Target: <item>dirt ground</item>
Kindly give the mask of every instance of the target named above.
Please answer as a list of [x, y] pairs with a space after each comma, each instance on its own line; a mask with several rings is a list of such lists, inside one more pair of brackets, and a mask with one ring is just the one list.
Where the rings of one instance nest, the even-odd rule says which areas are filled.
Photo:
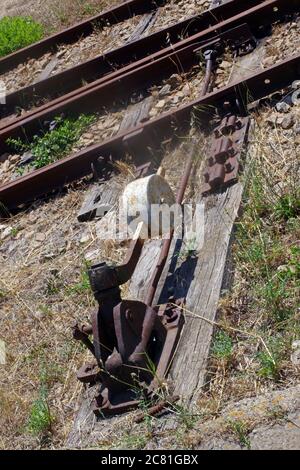
[[0, 8], [0, 12], [1, 16], [7, 15], [10, 14], [14, 14], [15, 10], [19, 8], [33, 8], [35, 4], [39, 3], [43, 3], [32, 0], [3, 0], [1, 3]]

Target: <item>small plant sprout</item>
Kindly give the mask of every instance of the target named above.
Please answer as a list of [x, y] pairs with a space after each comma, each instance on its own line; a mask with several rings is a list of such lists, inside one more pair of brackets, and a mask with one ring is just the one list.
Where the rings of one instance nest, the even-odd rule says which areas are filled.
[[31, 408], [28, 422], [28, 426], [27, 426], [29, 433], [35, 436], [41, 436], [46, 434], [51, 431], [52, 418], [51, 417], [50, 411], [47, 400], [47, 393], [45, 388], [41, 388], [39, 398], [35, 400]]
[[224, 331], [220, 331], [216, 333], [213, 344], [212, 349], [212, 353], [215, 358], [220, 359], [225, 359], [227, 360], [231, 358], [233, 351], [233, 345], [231, 337], [225, 332]]
[[16, 139], [8, 139], [7, 144], [17, 152], [22, 153], [30, 151], [34, 157], [33, 162], [29, 164], [33, 169], [38, 169], [50, 164], [64, 157], [71, 151], [73, 146], [79, 139], [85, 130], [91, 125], [94, 120], [94, 116], [81, 115], [78, 119], [63, 119], [60, 117], [54, 118], [55, 127], [54, 129], [43, 133], [43, 135], [34, 135], [32, 143], [25, 143], [20, 138]]
[[238, 420], [229, 420], [228, 423], [230, 429], [233, 433], [238, 439], [241, 446], [246, 448], [246, 449], [250, 450], [251, 446], [250, 440], [248, 436], [249, 432], [249, 428], [248, 428], [247, 424], [242, 421]]

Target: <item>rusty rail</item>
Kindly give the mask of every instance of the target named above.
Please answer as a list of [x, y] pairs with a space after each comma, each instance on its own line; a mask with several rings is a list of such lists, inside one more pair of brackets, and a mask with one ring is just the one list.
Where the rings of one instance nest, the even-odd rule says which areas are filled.
[[222, 109], [224, 102], [230, 102], [234, 108], [238, 99], [240, 109], [244, 108], [246, 114], [248, 104], [269, 95], [274, 92], [289, 86], [292, 82], [300, 77], [300, 53], [291, 57], [257, 74], [253, 74], [244, 80], [239, 81], [178, 108], [174, 111], [166, 113], [151, 121], [140, 125], [129, 131], [120, 134], [106, 141], [100, 145], [95, 145], [41, 169], [19, 178], [0, 187], [0, 201], [8, 209], [16, 208], [21, 204], [47, 194], [61, 187], [91, 173], [91, 164], [96, 162], [99, 156], [115, 159], [120, 159], [129, 151], [135, 156], [135, 163], [140, 163], [140, 150], [146, 148], [148, 144], [154, 148], [159, 147], [163, 138], [174, 137], [174, 127], [179, 131], [183, 131], [189, 127], [191, 112], [196, 112], [205, 123], [209, 115], [213, 112], [215, 108]]
[[[11, 121], [4, 120], [0, 125], [0, 129], [12, 130], [19, 126], [26, 126], [26, 134], [30, 138], [28, 123], [38, 122], [31, 132], [36, 132], [40, 119], [50, 119], [57, 113], [63, 112], [67, 109], [69, 113], [76, 112], [76, 108], [83, 111], [89, 109], [96, 101], [102, 105], [106, 105], [111, 89], [104, 90], [104, 86], [111, 87], [115, 84], [114, 93], [123, 94], [125, 89], [129, 91], [135, 89], [137, 84], [152, 80], [163, 78], [163, 67], [155, 67], [156, 61], [163, 60], [178, 53], [185, 47], [204, 43], [225, 32], [236, 27], [245, 21], [250, 29], [254, 31], [277, 20], [285, 14], [299, 10], [299, 0], [291, 0], [288, 4], [282, 0], [266, 0], [257, 5], [217, 23], [214, 19], [214, 24], [196, 34], [160, 51], [152, 53], [154, 41], [146, 44], [142, 51], [143, 58], [113, 72], [114, 68], [120, 64], [114, 54], [124, 50], [120, 60], [127, 62], [130, 51], [126, 50], [130, 45], [112, 52], [98, 60], [97, 67], [99, 78], [95, 81], [81, 88], [71, 91], [66, 96], [61, 96], [30, 112], [26, 113], [22, 116]], [[62, 84], [72, 84], [76, 78], [77, 74], [76, 67], [59, 75], [59, 81], [55, 82], [57, 75], [51, 78], [44, 91], [54, 90]], [[12, 113], [15, 106], [23, 105], [17, 98], [19, 91], [7, 96], [6, 105], [2, 108], [4, 115]], [[29, 95], [24, 95], [24, 99], [29, 100], [37, 92], [36, 88], [31, 88]], [[116, 87], [118, 80], [126, 80], [126, 85], [122, 83], [123, 93], [120, 86]], [[145, 57], [145, 49], [150, 55]], [[139, 57], [134, 54], [129, 57]], [[82, 74], [80, 74], [80, 85], [82, 78]], [[105, 64], [109, 64], [108, 71]], [[184, 62], [181, 54], [180, 60]], [[148, 40], [151, 36], [143, 39]], [[0, 152], [6, 151], [1, 148]]]
[[[15, 107], [24, 107], [27, 103], [34, 102], [38, 99], [49, 99], [49, 95], [53, 98], [75, 90], [81, 88], [83, 82], [89, 84], [102, 78], [107, 79], [107, 75], [112, 73], [119, 69], [128, 65], [133, 61], [135, 62], [147, 57], [151, 60], [151, 56], [156, 53], [172, 44], [172, 47], [184, 38], [188, 38], [202, 32], [214, 26], [215, 30], [219, 32], [223, 22], [238, 15], [264, 2], [261, 0], [245, 0], [241, 3], [240, 0], [233, 0], [219, 6], [171, 26], [100, 56], [94, 58], [39, 82], [34, 84], [29, 85], [20, 90], [8, 94], [6, 101], [6, 107], [2, 109], [6, 115], [13, 113]], [[281, 11], [282, 6], [286, 7], [282, 1], [276, 3]]]
[[[112, 95], [115, 100], [128, 97], [134, 90], [148, 87], [156, 83], [172, 73], [176, 73], [178, 67], [183, 70], [188, 69], [198, 58], [193, 52], [197, 49], [197, 45], [205, 43], [203, 38], [207, 37], [206, 30], [190, 39], [181, 42], [174, 46], [152, 56], [137, 62], [121, 71], [116, 72], [109, 77], [84, 88], [80, 91], [72, 93], [47, 104], [5, 125], [0, 131], [0, 154], [9, 151], [6, 141], [7, 137], [16, 138], [21, 137], [25, 134], [27, 139], [31, 139], [39, 130], [43, 121], [49, 121], [59, 114], [74, 115], [84, 112], [93, 112], [106, 105], [110, 104]], [[238, 29], [233, 28], [226, 32], [225, 27], [231, 26], [246, 20], [250, 27], [268, 24], [281, 16], [282, 12], [293, 11], [298, 6], [299, 0], [292, 1], [288, 6], [283, 4], [281, 9], [279, 8], [283, 0], [267, 0], [261, 4], [219, 25], [218, 30], [222, 31], [219, 36], [231, 34], [233, 38], [238, 36]], [[209, 28], [210, 38], [214, 28]], [[178, 49], [181, 44], [185, 48]]]
[[125, 20], [135, 15], [143, 14], [152, 11], [165, 4], [167, 0], [125, 0], [124, 2], [86, 20], [78, 23], [62, 31], [52, 35], [34, 44], [13, 53], [1, 59], [0, 60], [0, 67], [1, 73], [5, 73], [30, 58], [37, 58], [50, 51], [54, 50], [59, 45], [65, 43], [72, 43], [82, 37], [88, 36], [93, 32], [95, 25], [116, 24]]

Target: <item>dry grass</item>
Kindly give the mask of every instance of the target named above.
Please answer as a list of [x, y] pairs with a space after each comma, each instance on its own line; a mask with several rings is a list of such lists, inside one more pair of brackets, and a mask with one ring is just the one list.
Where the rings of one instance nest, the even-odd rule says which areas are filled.
[[[80, 344], [72, 340], [71, 326], [75, 320], [87, 320], [94, 304], [85, 272], [86, 266], [86, 258], [96, 261], [104, 259], [110, 262], [120, 262], [123, 257], [125, 248], [115, 246], [114, 242], [99, 242], [96, 237], [96, 227], [95, 223], [79, 224], [76, 220], [77, 212], [80, 207], [86, 189], [74, 191], [70, 190], [66, 195], [54, 199], [45, 204], [38, 204], [29, 211], [12, 218], [8, 223], [12, 228], [12, 234], [0, 243], [0, 280], [1, 338], [6, 342], [7, 364], [2, 366], [1, 383], [1, 422], [2, 438], [1, 447], [6, 448], [35, 448], [46, 445], [52, 447], [62, 443], [67, 435], [74, 417], [74, 411], [81, 387], [74, 376], [76, 371], [87, 356]], [[28, 426], [32, 420], [32, 406], [44, 391], [51, 416], [51, 429], [36, 429], [36, 436], [30, 437]]]
[[[245, 175], [246, 191], [243, 214], [237, 226], [237, 234], [233, 252], [235, 267], [234, 284], [232, 290], [224, 292], [224, 296], [220, 303], [219, 318], [225, 337], [215, 337], [210, 364], [209, 375], [210, 382], [208, 392], [200, 399], [214, 402], [213, 413], [218, 412], [226, 403], [258, 395], [274, 388], [282, 388], [299, 381], [299, 370], [290, 361], [292, 341], [300, 338], [298, 301], [299, 297], [299, 237], [300, 233], [299, 216], [299, 173], [300, 157], [299, 139], [293, 128], [285, 131], [279, 126], [272, 127], [266, 122], [271, 112], [267, 110], [256, 116], [256, 128], [250, 148], [250, 161]], [[300, 109], [295, 107], [293, 112], [298, 120], [300, 116]], [[214, 354], [214, 347], [217, 348], [218, 354]]]

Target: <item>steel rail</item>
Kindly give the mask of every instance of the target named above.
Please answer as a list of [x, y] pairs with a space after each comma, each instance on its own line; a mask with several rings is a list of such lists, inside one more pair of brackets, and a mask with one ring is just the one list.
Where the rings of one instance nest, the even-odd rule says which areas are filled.
[[[73, 92], [22, 116], [13, 121], [5, 123], [0, 130], [0, 154], [9, 150], [5, 142], [8, 137], [17, 138], [25, 134], [29, 140], [39, 130], [43, 121], [48, 121], [62, 113], [71, 115], [94, 110], [111, 103], [111, 96], [119, 99], [138, 88], [142, 88], [147, 85], [154, 84], [157, 79], [162, 80], [166, 71], [171, 69], [177, 72], [176, 67], [181, 67], [178, 58], [184, 63], [185, 59], [180, 51], [180, 47], [192, 46], [205, 41], [211, 39], [216, 32], [221, 33], [240, 24], [245, 21], [252, 27], [258, 27], [277, 20], [282, 13], [299, 10], [300, 0], [292, 0], [287, 6], [283, 0], [266, 0], [261, 4], [218, 24], [218, 27], [212, 27], [187, 39], [180, 42], [174, 46], [159, 52], [126, 67], [105, 78], [85, 87], [78, 92]], [[176, 66], [171, 64], [170, 56], [176, 62]]]
[[8, 94], [6, 98], [6, 106], [2, 108], [6, 115], [12, 114], [16, 107], [24, 107], [27, 103], [36, 102], [37, 99], [42, 99], [55, 98], [60, 95], [82, 88], [82, 83], [91, 83], [113, 72], [120, 68], [149, 56], [150, 61], [152, 54], [166, 48], [172, 44], [172, 46], [181, 41], [183, 36], [186, 38], [194, 35], [255, 6], [263, 2], [263, 0], [231, 0], [231, 1], [171, 26], [163, 29], [146, 37], [139, 39], [105, 54], [94, 58], [40, 81]]
[[9, 151], [9, 147], [6, 143], [7, 137], [16, 138], [21, 137], [25, 134], [28, 140], [41, 129], [41, 124], [45, 121], [51, 121], [54, 117], [63, 113], [65, 114], [92, 113], [97, 111], [101, 108], [98, 103], [103, 107], [110, 105], [113, 97], [114, 102], [128, 99], [134, 90], [144, 90], [168, 77], [179, 70], [182, 72], [186, 72], [199, 62], [199, 58], [195, 50], [199, 49], [199, 45], [195, 43], [169, 55], [151, 62], [112, 80], [101, 85], [91, 93], [86, 91], [75, 98], [66, 96], [64, 101], [59, 101], [51, 106], [37, 110], [36, 112], [24, 117], [20, 118], [4, 128], [0, 128], [0, 154]]
[[9, 210], [17, 207], [21, 204], [31, 201], [38, 197], [48, 194], [74, 181], [91, 173], [91, 164], [96, 162], [99, 157], [108, 158], [115, 160], [121, 159], [129, 150], [133, 153], [136, 149], [135, 163], [139, 164], [142, 158], [141, 150], [145, 149], [150, 145], [155, 149], [161, 146], [162, 139], [174, 137], [175, 132], [184, 131], [189, 127], [190, 119], [193, 112], [197, 113], [199, 120], [203, 120], [204, 126], [216, 108], [221, 109], [225, 102], [230, 102], [234, 108], [238, 100], [239, 104], [246, 112], [248, 104], [269, 95], [277, 90], [284, 89], [300, 76], [300, 54], [297, 54], [261, 72], [252, 75], [243, 80], [238, 81], [178, 108], [174, 111], [165, 113], [156, 119], [140, 125], [130, 131], [124, 132], [98, 145], [94, 145], [84, 150], [1, 186], [0, 191], [0, 200], [3, 206]]
[[125, 0], [123, 3], [108, 9], [88, 19], [78, 23], [60, 32], [54, 34], [38, 42], [17, 51], [0, 59], [0, 69], [1, 73], [5, 73], [30, 58], [37, 58], [48, 52], [52, 51], [59, 45], [65, 43], [72, 43], [82, 37], [88, 36], [94, 31], [95, 25], [116, 24], [130, 18], [135, 15], [139, 15], [156, 10], [159, 7], [165, 4], [167, 0]]

